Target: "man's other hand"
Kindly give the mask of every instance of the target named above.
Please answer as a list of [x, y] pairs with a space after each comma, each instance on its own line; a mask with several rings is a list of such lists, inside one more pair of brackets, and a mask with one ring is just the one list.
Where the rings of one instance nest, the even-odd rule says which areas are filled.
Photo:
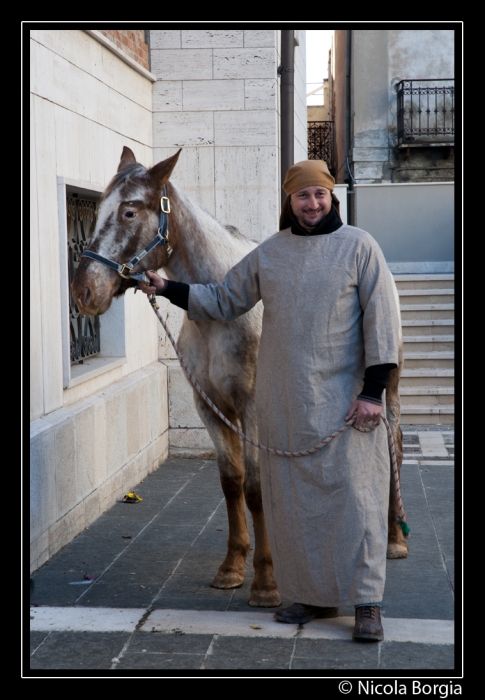
[[357, 413], [354, 425], [358, 428], [363, 426], [364, 423], [368, 423], [377, 424], [380, 420], [382, 412], [382, 406], [365, 401], [361, 399], [357, 399], [350, 407], [345, 417], [346, 421], [350, 420], [357, 411]]

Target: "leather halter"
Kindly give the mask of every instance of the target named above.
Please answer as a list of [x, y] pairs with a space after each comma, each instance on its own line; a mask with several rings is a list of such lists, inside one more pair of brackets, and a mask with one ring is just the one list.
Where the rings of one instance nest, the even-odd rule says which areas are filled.
[[166, 194], [165, 184], [162, 188], [162, 195], [160, 201], [159, 228], [157, 234], [148, 245], [128, 262], [123, 264], [117, 263], [88, 249], [82, 253], [81, 257], [86, 257], [101, 263], [106, 266], [117, 271], [120, 276], [125, 279], [133, 279], [145, 282], [147, 284], [151, 284], [150, 279], [143, 273], [132, 273], [133, 267], [151, 251], [157, 244], [167, 245], [169, 257], [172, 251], [168, 241], [168, 215], [170, 212], [170, 202]]

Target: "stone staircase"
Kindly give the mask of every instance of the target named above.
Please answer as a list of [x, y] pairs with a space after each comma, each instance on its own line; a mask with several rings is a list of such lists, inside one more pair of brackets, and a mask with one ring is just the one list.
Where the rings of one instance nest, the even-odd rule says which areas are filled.
[[437, 425], [454, 423], [454, 274], [395, 274], [394, 278], [399, 292], [404, 346], [404, 365], [400, 385], [401, 407], [401, 424]]

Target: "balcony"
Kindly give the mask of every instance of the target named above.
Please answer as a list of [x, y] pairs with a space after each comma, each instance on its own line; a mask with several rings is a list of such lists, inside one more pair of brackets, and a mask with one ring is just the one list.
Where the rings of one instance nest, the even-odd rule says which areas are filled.
[[421, 79], [417, 80], [402, 80], [396, 85], [397, 93], [397, 146], [401, 149], [407, 149], [411, 147], [435, 147], [439, 146], [450, 147], [454, 146], [454, 118], [455, 114], [454, 97], [454, 79]]

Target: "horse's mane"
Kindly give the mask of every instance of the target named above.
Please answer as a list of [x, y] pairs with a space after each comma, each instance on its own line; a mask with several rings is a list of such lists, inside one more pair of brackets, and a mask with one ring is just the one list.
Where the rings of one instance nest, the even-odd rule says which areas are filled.
[[252, 242], [257, 243], [257, 241], [253, 239], [249, 239], [242, 234], [237, 227], [234, 226], [229, 224], [225, 224], [224, 227], [233, 237], [239, 240], [246, 242], [249, 240]]

